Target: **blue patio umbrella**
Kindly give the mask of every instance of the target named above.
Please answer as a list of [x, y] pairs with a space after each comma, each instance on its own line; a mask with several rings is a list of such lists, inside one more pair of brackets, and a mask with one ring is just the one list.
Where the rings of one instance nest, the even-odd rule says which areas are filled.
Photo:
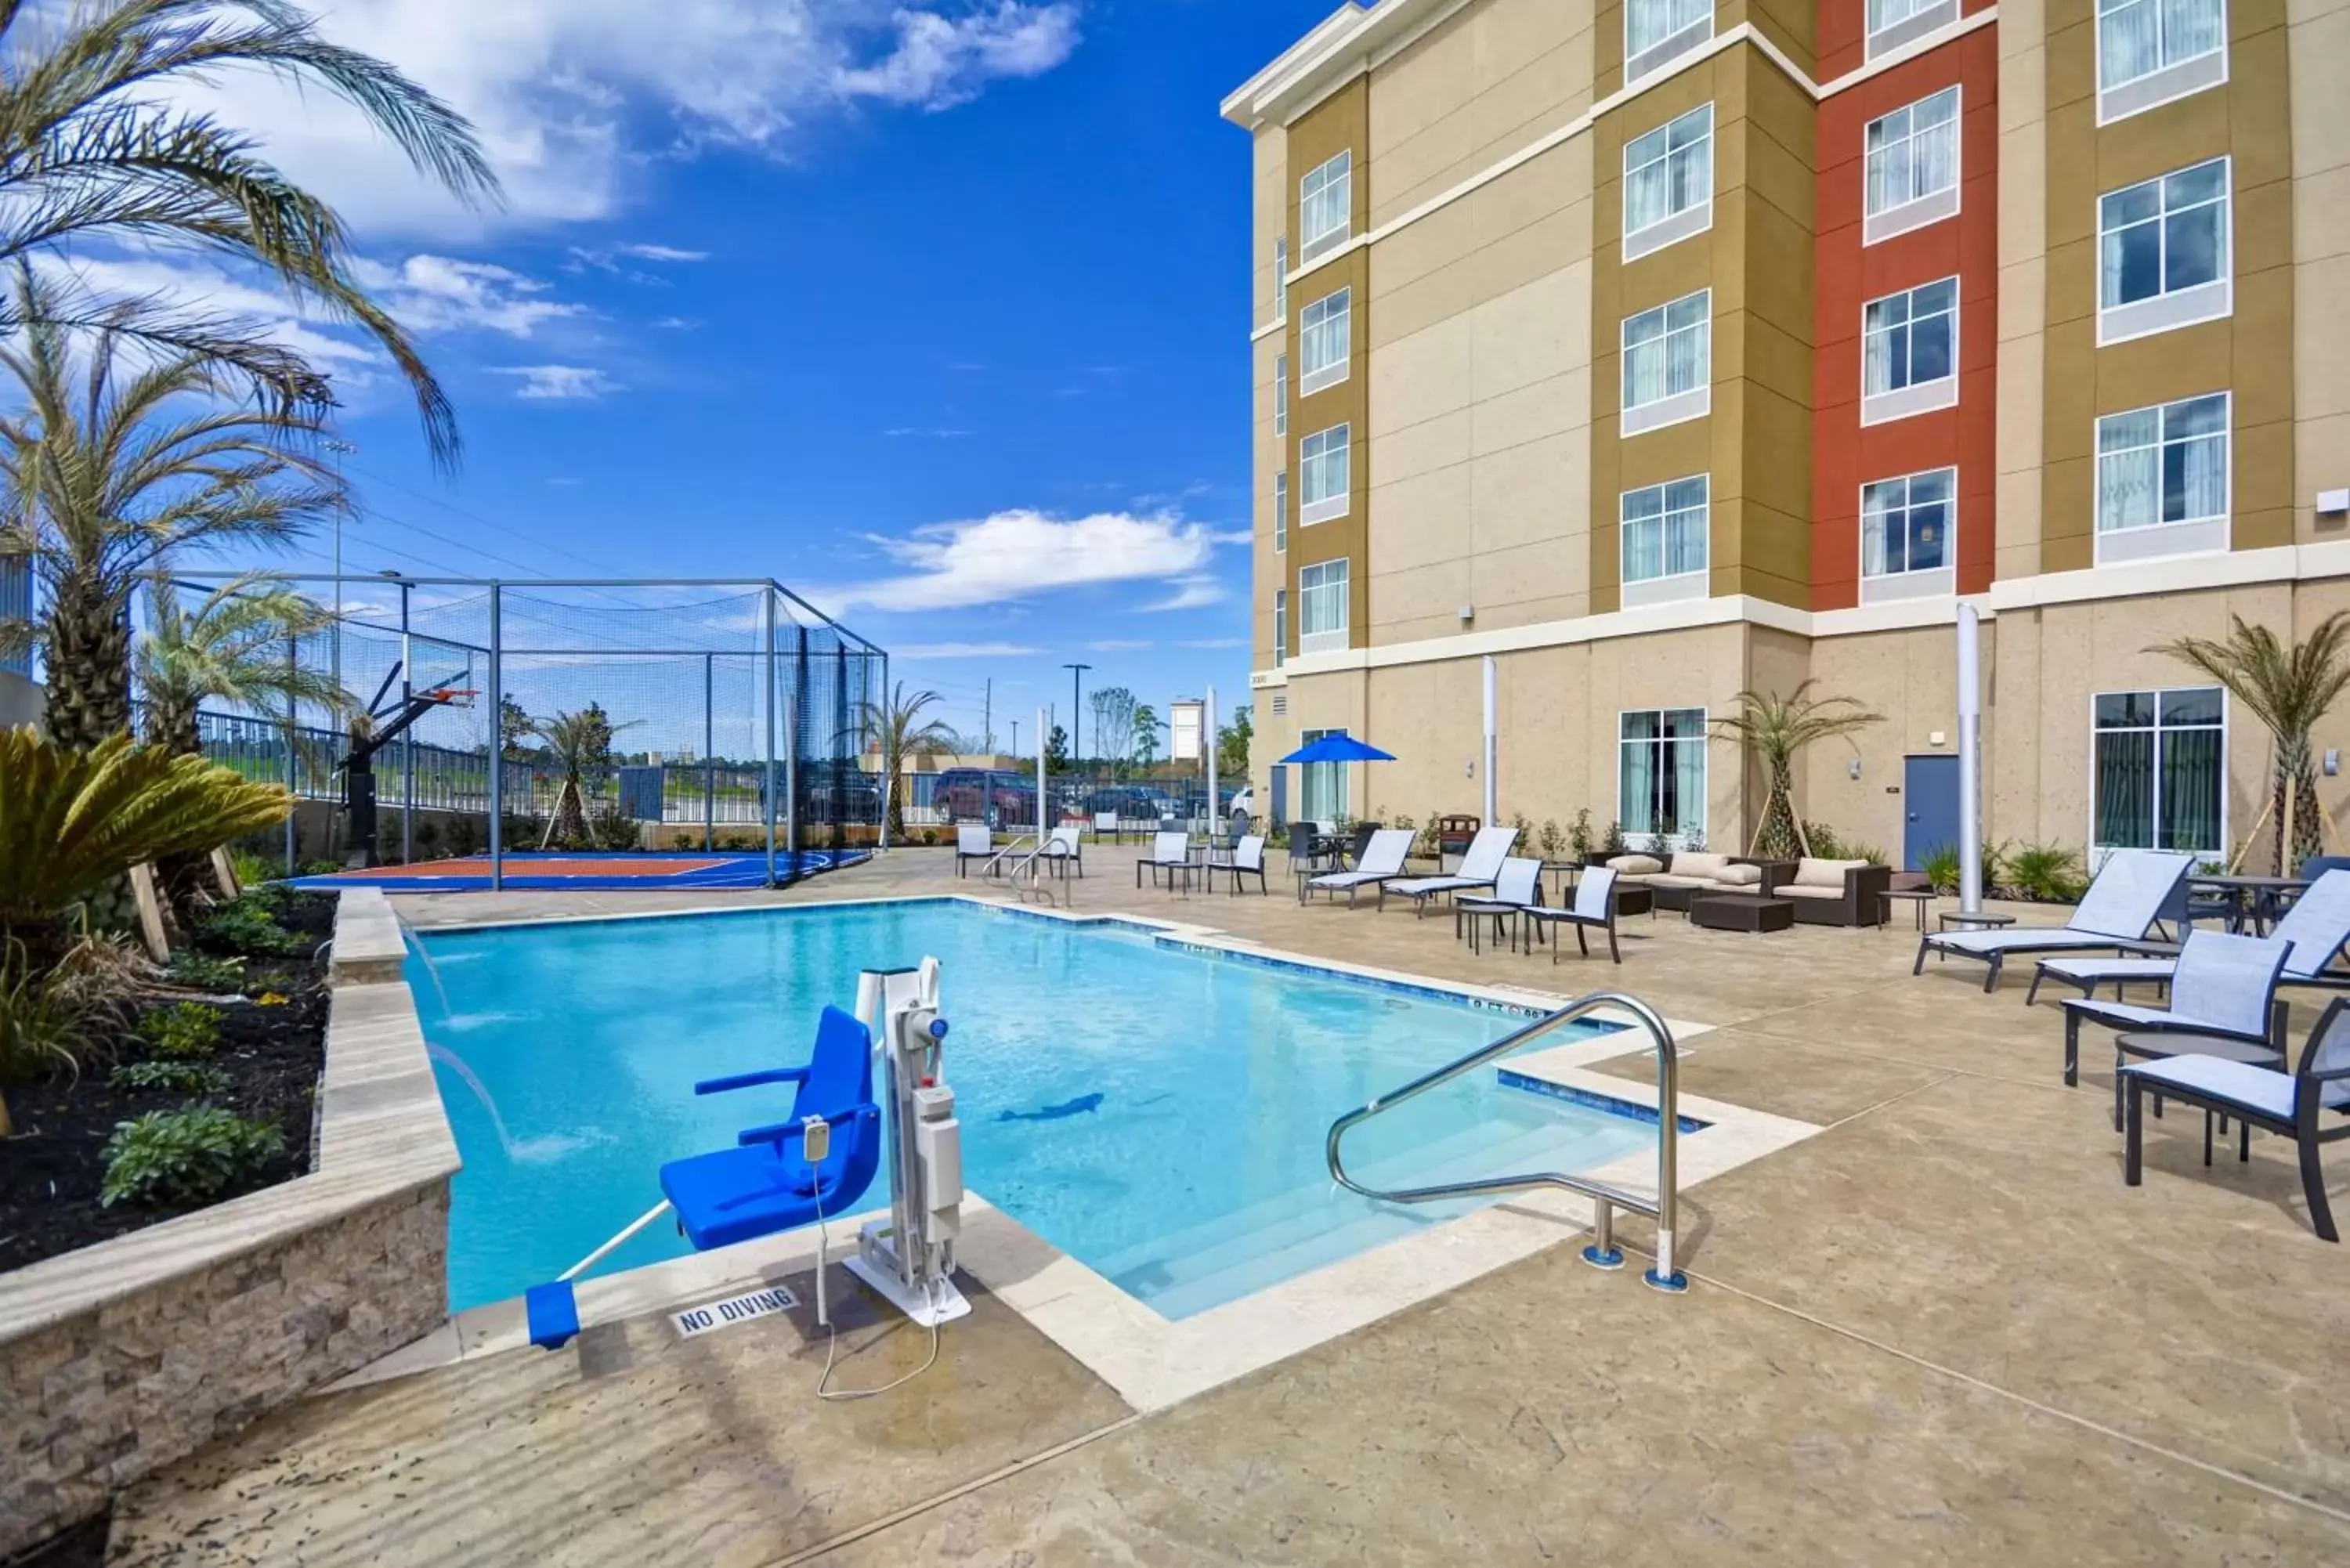
[[1284, 763], [1361, 763], [1396, 760], [1394, 756], [1361, 740], [1342, 733], [1326, 735], [1307, 744], [1279, 760]]

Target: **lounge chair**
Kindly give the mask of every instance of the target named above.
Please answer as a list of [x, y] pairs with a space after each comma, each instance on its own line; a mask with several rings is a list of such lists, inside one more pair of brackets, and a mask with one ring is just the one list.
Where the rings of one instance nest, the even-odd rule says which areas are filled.
[[[1616, 930], [1616, 898], [1618, 873], [1606, 867], [1586, 868], [1580, 876], [1571, 905], [1558, 909], [1536, 908], [1524, 911], [1530, 932], [1539, 932], [1546, 923], [1572, 927], [1577, 934], [1579, 950], [1587, 958], [1589, 951], [1585, 931], [1595, 929], [1606, 931], [1613, 962], [1622, 962]], [[1558, 938], [1552, 936], [1554, 966], [1558, 957]]]
[[1412, 898], [1417, 916], [1424, 913], [1426, 899], [1438, 895], [1494, 887], [1520, 830], [1510, 827], [1479, 828], [1465, 851], [1457, 871], [1450, 875], [1399, 879], [1380, 884], [1380, 906], [1389, 893]]
[[959, 877], [967, 876], [967, 863], [974, 859], [984, 861], [993, 859], [995, 854], [992, 829], [983, 825], [966, 824], [956, 826], [955, 869]]
[[2180, 884], [2193, 864], [2192, 856], [2140, 849], [2114, 850], [2063, 927], [1933, 932], [1921, 939], [1912, 975], [1920, 973], [1928, 953], [1977, 959], [1989, 965], [1983, 989], [1987, 994], [1996, 989], [2006, 956], [2022, 953], [2111, 950], [2126, 951], [2147, 945], [2147, 932], [2174, 902]]
[[1211, 891], [1216, 872], [1222, 871], [1231, 875], [1232, 881], [1232, 893], [1238, 894], [1243, 877], [1253, 875], [1259, 882], [1261, 893], [1267, 892], [1265, 855], [1266, 840], [1263, 835], [1248, 835], [1240, 838], [1229, 860], [1221, 864], [1211, 863], [1208, 868], [1209, 884]]
[[1517, 934], [1510, 923], [1515, 918], [1541, 903], [1540, 857], [1504, 857], [1492, 884], [1492, 897], [1456, 897], [1454, 900], [1456, 940], [1461, 933], [1464, 919], [1472, 950], [1479, 950], [1478, 934], [1484, 919], [1492, 919], [1495, 938], [1509, 935], [1513, 951], [1517, 945]]
[[[2350, 868], [2324, 870], [2282, 917], [2270, 934], [2292, 945], [2279, 984], [2350, 988], [2350, 974], [2330, 967], [2350, 939]], [[2034, 1001], [2041, 982], [2049, 980], [2080, 987], [2085, 996], [2094, 997], [2099, 985], [2112, 981], [2118, 998], [2132, 982], [2168, 985], [2178, 961], [2172, 958], [2056, 958], [2040, 961], [2026, 1002]]]
[[2209, 1116], [2235, 1116], [2248, 1127], [2257, 1126], [2294, 1139], [2313, 1228], [2320, 1238], [2338, 1244], [2339, 1239], [2330, 1210], [2319, 1154], [2321, 1145], [2350, 1136], [2350, 1121], [2322, 1127], [2325, 1114], [2350, 1111], [2350, 1000], [2336, 999], [2320, 1018], [2293, 1074], [2206, 1055], [2186, 1054], [2125, 1065], [2119, 1073], [2126, 1087], [2125, 1179], [2129, 1187], [2142, 1185], [2142, 1097], [2148, 1093], [2206, 1111], [2206, 1163], [2210, 1160]]
[[[2088, 1022], [2118, 1031], [2190, 1033], [2258, 1044], [2272, 1044], [2280, 1040], [2284, 1009], [2274, 994], [2291, 945], [2278, 937], [2260, 938], [2198, 930], [2182, 946], [2171, 983], [2171, 1006], [2166, 1010], [2094, 999], [2066, 998], [2064, 1081], [2069, 1085], [2077, 1084], [2080, 1027]], [[2116, 1078], [2115, 1119], [2117, 1129], [2122, 1123], [2122, 1085]], [[2116, 1049], [2116, 1071], [2125, 1059]]]
[[1052, 828], [1039, 852], [1040, 859], [1049, 865], [1058, 865], [1065, 878], [1073, 866], [1077, 876], [1083, 877], [1081, 827], [1073, 825]]
[[1184, 873], [1187, 879], [1190, 872], [1200, 867], [1201, 863], [1191, 856], [1189, 834], [1181, 831], [1160, 831], [1154, 834], [1151, 851], [1149, 856], [1137, 862], [1137, 888], [1141, 888], [1144, 872], [1149, 871], [1153, 886], [1158, 885], [1163, 872], [1171, 889], [1177, 871]]
[[1361, 888], [1373, 886], [1402, 877], [1405, 859], [1417, 835], [1410, 829], [1375, 829], [1361, 848], [1351, 869], [1317, 876], [1306, 880], [1301, 888], [1301, 902], [1308, 898], [1313, 891], [1347, 891], [1350, 907]]

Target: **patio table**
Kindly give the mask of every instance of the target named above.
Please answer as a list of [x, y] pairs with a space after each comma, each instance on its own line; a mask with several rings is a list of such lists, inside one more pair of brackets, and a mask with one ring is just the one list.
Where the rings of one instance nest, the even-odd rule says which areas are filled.
[[2249, 920], [2256, 934], [2263, 934], [2280, 913], [2287, 894], [2297, 894], [2310, 886], [2306, 879], [2293, 877], [2196, 874], [2188, 877], [2189, 887], [2216, 892], [2229, 905], [2228, 930], [2241, 933]]

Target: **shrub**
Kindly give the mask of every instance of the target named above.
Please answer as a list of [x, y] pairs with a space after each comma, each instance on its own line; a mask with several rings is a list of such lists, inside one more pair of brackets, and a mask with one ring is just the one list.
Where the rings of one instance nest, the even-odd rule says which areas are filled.
[[2078, 899], [2083, 889], [2080, 857], [2075, 850], [2051, 844], [2026, 846], [2007, 857], [2006, 876], [2008, 886], [2023, 898], [2041, 902], [2071, 902]]
[[165, 974], [172, 983], [213, 994], [227, 994], [241, 992], [245, 982], [244, 959], [210, 956], [187, 948], [172, 953]]
[[282, 875], [282, 859], [272, 860], [257, 853], [238, 849], [231, 857], [232, 869], [239, 886], [250, 889], [271, 882]]
[[1922, 860], [1920, 868], [1936, 892], [1947, 895], [1956, 893], [1959, 889], [1961, 867], [1960, 851], [1954, 845], [1940, 845], [1929, 850]]
[[228, 1194], [286, 1148], [284, 1136], [276, 1126], [249, 1120], [218, 1106], [194, 1106], [149, 1113], [119, 1126], [105, 1148], [107, 1166], [101, 1189], [101, 1205], [109, 1207], [120, 1201], [171, 1205], [205, 1202]]
[[410, 838], [419, 859], [428, 860], [435, 857], [435, 849], [440, 838], [440, 826], [434, 819], [425, 818], [415, 823], [411, 830]]
[[346, 868], [341, 862], [328, 859], [313, 859], [300, 863], [299, 869], [301, 875], [307, 877], [317, 877], [334, 875]]
[[1702, 828], [1693, 827], [1686, 830], [1682, 835], [1682, 849], [1690, 852], [1700, 852], [1706, 849], [1706, 839]]
[[216, 953], [265, 956], [290, 956], [305, 951], [305, 940], [283, 929], [272, 910], [282, 906], [276, 891], [258, 889], [219, 906], [198, 921], [193, 934], [196, 946]]
[[[78, 1049], [83, 1042], [84, 1013], [68, 990], [36, 980], [27, 950], [22, 941], [10, 941], [0, 954], [0, 1083], [27, 1081], [58, 1069], [78, 1072]], [[6, 1128], [5, 1113], [0, 1113], [0, 1132]]]
[[166, 1091], [199, 1095], [218, 1095], [228, 1089], [227, 1074], [213, 1064], [190, 1061], [151, 1060], [118, 1065], [109, 1075], [109, 1086], [119, 1089]]
[[1620, 856], [1627, 851], [1627, 841], [1619, 821], [1611, 819], [1607, 827], [1600, 848], [1601, 855], [1607, 857]]
[[1588, 808], [1579, 808], [1568, 831], [1568, 846], [1576, 860], [1585, 860], [1592, 854], [1595, 845]]
[[447, 832], [447, 852], [451, 857], [463, 857], [474, 854], [481, 846], [483, 838], [483, 825], [476, 817], [460, 815], [450, 820]]
[[221, 1043], [222, 1010], [200, 1002], [185, 1002], [151, 1011], [140, 1020], [135, 1032], [161, 1057], [184, 1060], [208, 1056], [216, 1052]]
[[591, 846], [598, 850], [616, 851], [636, 850], [641, 847], [642, 840], [639, 824], [635, 819], [624, 814], [616, 801], [601, 805], [588, 822], [588, 837]]

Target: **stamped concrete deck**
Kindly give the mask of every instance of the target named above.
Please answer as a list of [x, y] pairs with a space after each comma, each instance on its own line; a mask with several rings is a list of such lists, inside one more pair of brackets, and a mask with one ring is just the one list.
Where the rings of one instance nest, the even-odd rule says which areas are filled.
[[[1909, 979], [1913, 932], [1804, 929], [1766, 938], [1690, 929], [1676, 916], [1630, 921], [1623, 967], [1465, 950], [1444, 919], [1295, 904], [1278, 876], [1271, 898], [1135, 891], [1128, 852], [1102, 848], [1066, 898], [1079, 911], [1163, 914], [1303, 952], [1482, 983], [1633, 990], [1671, 1016], [1715, 1024], [1685, 1055], [1687, 1091], [1826, 1126], [1821, 1134], [1691, 1189], [1682, 1220], [1690, 1294], [1672, 1300], [1585, 1267], [1565, 1246], [1168, 1409], [1141, 1417], [998, 1302], [948, 1332], [938, 1366], [900, 1394], [851, 1406], [813, 1400], [824, 1349], [801, 1314], [679, 1344], [658, 1318], [596, 1329], [567, 1352], [494, 1356], [311, 1400], [141, 1486], [118, 1511], [115, 1561], [274, 1563], [1406, 1563], [1409, 1562], [2313, 1563], [2350, 1562], [2350, 1420], [2336, 1366], [2350, 1327], [2350, 1256], [2314, 1239], [2280, 1144], [2202, 1168], [2199, 1119], [2175, 1115], [2152, 1134], [2146, 1187], [2123, 1187], [2104, 1070], [2063, 1087], [2057, 1009], [2022, 1006], [2023, 974], [1988, 998], [1972, 967]], [[402, 898], [415, 924], [958, 890], [947, 854], [910, 851], [780, 895], [534, 894]], [[920, 1362], [924, 1336], [864, 1317], [844, 1336], [853, 1381], [880, 1381]], [[2332, 1192], [2350, 1203], [2350, 1158]]]

